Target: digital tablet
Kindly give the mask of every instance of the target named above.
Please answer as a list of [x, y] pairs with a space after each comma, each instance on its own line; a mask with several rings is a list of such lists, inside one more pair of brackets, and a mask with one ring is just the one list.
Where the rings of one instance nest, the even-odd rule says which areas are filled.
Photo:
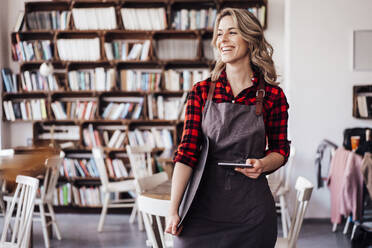
[[218, 162], [218, 166], [227, 167], [234, 168], [238, 167], [236, 168], [251, 168], [254, 166], [250, 164], [241, 163], [227, 162]]

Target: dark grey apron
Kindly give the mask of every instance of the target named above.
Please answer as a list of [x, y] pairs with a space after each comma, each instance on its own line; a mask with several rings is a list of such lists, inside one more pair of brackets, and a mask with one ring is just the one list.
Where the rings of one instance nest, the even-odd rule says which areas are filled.
[[263, 175], [256, 179], [252, 179], [232, 169], [222, 168], [216, 165], [220, 161], [243, 162], [248, 158], [263, 158], [265, 149], [265, 128], [262, 113], [262, 104], [264, 93], [264, 80], [260, 80], [256, 105], [246, 105], [230, 103], [213, 103], [212, 98], [214, 93], [215, 83], [212, 82], [202, 114], [202, 126], [203, 138], [201, 154], [198, 163], [193, 172], [181, 203], [179, 212], [183, 229], [180, 235], [175, 238], [175, 247], [193, 247], [234, 248], [238, 247], [267, 248], [274, 247], [277, 234], [277, 226], [275, 204], [265, 176]]

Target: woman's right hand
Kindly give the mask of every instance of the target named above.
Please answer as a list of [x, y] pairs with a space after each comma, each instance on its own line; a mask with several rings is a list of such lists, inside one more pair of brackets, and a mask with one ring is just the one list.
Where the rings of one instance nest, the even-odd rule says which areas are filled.
[[165, 232], [170, 234], [178, 236], [182, 230], [183, 227], [182, 226], [177, 229], [177, 227], [180, 221], [180, 218], [178, 214], [172, 214], [174, 215], [169, 215], [167, 219], [167, 226], [165, 230]]

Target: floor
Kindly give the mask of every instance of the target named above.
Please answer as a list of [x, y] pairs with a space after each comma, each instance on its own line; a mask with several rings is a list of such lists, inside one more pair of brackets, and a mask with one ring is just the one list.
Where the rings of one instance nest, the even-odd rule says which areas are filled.
[[[83, 248], [90, 248], [97, 247], [112, 248], [116, 247], [135, 248], [144, 247], [146, 237], [145, 232], [138, 231], [138, 224], [128, 224], [129, 215], [124, 215], [112, 214], [108, 215], [103, 232], [99, 234], [96, 230], [99, 217], [99, 214], [85, 214], [81, 215], [75, 214], [57, 214], [58, 223], [62, 232], [62, 240], [60, 241], [53, 239], [51, 243], [51, 247], [58, 248], [72, 248], [76, 247]], [[330, 248], [334, 247], [336, 248], [351, 247], [348, 238], [339, 231], [335, 233], [331, 233], [331, 224], [325, 220], [305, 220], [300, 235], [297, 247], [302, 248]], [[40, 223], [34, 223], [34, 248], [44, 247]], [[0, 218], [0, 224], [2, 227], [2, 218]], [[281, 233], [280, 229], [279, 234]]]

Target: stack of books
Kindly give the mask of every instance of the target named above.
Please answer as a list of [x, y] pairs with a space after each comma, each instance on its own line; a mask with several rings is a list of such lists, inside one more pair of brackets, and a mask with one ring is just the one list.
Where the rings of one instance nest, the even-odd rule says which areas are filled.
[[90, 120], [95, 119], [96, 112], [97, 108], [97, 104], [96, 101], [81, 101], [78, 100], [74, 101], [66, 101], [68, 102], [56, 101], [51, 103], [51, 107], [54, 115], [57, 120], [76, 119]]
[[32, 61], [49, 60], [53, 59], [53, 53], [52, 44], [50, 40], [36, 40], [20, 41], [18, 37], [18, 40], [16, 44], [12, 47], [13, 51], [13, 56], [15, 60], [20, 61]]
[[57, 39], [57, 48], [60, 60], [71, 61], [96, 61], [101, 59], [100, 50], [100, 43], [99, 38], [94, 38], [90, 39]]
[[107, 106], [104, 109], [102, 116], [103, 119], [117, 120], [120, 119], [138, 119], [142, 116], [143, 104], [143, 97], [122, 97], [112, 98], [107, 97], [107, 98], [112, 100], [112, 102], [109, 102]]
[[182, 9], [176, 12], [175, 15], [172, 25], [172, 27], [178, 30], [185, 30], [208, 29], [212, 29], [216, 18], [217, 13], [217, 9], [208, 8], [210, 9], [203, 9], [199, 10], [195, 9]]
[[84, 143], [88, 148], [97, 147], [119, 148], [123, 148], [126, 135], [126, 134], [125, 130], [120, 130], [121, 127], [116, 127], [119, 128], [114, 131], [112, 131], [114, 126], [102, 126], [99, 128], [94, 129], [92, 124], [89, 124], [88, 127], [83, 129], [83, 139]]
[[151, 44], [150, 40], [115, 40], [111, 42], [105, 42], [104, 46], [107, 59], [110, 60], [114, 60], [131, 61], [136, 60], [145, 61], [149, 59], [150, 46]]
[[163, 148], [170, 149], [174, 146], [173, 141], [172, 134], [170, 130], [165, 128], [159, 128], [153, 127], [149, 129], [136, 129], [128, 132], [129, 144], [132, 146], [146, 146], [144, 145], [154, 148]]
[[111, 68], [110, 69], [106, 69], [102, 67], [98, 67], [94, 69], [68, 71], [68, 83], [70, 90], [75, 91], [87, 90], [104, 91], [109, 91], [113, 89], [116, 85], [116, 73], [115, 69]]
[[3, 106], [6, 118], [8, 121], [23, 120], [40, 120], [47, 119], [47, 113], [45, 99], [27, 99], [22, 100], [18, 100], [10, 101], [12, 100], [4, 101], [3, 102]]
[[109, 7], [105, 8], [72, 8], [72, 14], [73, 18], [76, 29], [81, 30], [108, 30], [117, 28], [116, 13], [114, 7]]
[[161, 72], [157, 70], [121, 70], [120, 73], [121, 82], [121, 86], [120, 89], [124, 91], [156, 91], [160, 90], [161, 74]]
[[162, 30], [167, 28], [167, 24], [166, 13], [165, 8], [122, 8], [121, 11], [122, 19], [124, 26], [125, 30]]
[[57, 11], [53, 10], [55, 11], [38, 11], [27, 13], [26, 19], [27, 18], [28, 29], [31, 30], [64, 30], [68, 28], [69, 21], [71, 12], [69, 11]]

